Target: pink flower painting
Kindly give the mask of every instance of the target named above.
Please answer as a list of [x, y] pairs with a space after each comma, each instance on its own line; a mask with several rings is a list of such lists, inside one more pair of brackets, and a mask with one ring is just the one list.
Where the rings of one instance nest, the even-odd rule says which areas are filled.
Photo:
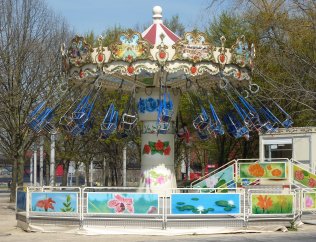
[[312, 208], [314, 204], [314, 203], [312, 198], [308, 196], [306, 196], [305, 200], [305, 204], [306, 208]]
[[164, 184], [165, 183], [165, 179], [164, 176], [159, 176], [156, 181], [158, 184]]
[[133, 198], [125, 198], [119, 195], [119, 194], [115, 194], [117, 195], [114, 195], [115, 199], [109, 200], [107, 205], [108, 205], [109, 208], [113, 208], [114, 209], [116, 213], [122, 213], [126, 212], [130, 213], [134, 213]]
[[151, 178], [145, 178], [145, 183], [146, 185], [150, 185], [152, 181]]

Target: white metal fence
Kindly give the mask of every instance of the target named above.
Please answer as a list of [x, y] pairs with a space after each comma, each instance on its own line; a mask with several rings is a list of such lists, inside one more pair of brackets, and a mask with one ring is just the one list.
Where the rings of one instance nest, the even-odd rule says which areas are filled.
[[209, 227], [213, 226], [236, 227], [244, 227], [253, 221], [268, 222], [274, 220], [290, 222], [300, 217], [303, 212], [316, 213], [314, 202], [316, 198], [316, 192], [300, 189], [284, 189], [280, 190], [272, 188], [217, 188], [208, 192], [201, 188], [183, 188], [166, 191], [167, 196], [159, 197], [159, 194], [148, 193], [144, 190], [137, 188], [115, 187], [28, 187], [24, 188], [18, 187], [17, 192], [17, 219], [29, 223], [34, 223], [62, 225], [91, 226], [118, 227], [124, 228], [128, 227], [139, 228], [144, 227], [165, 229], [175, 227]]

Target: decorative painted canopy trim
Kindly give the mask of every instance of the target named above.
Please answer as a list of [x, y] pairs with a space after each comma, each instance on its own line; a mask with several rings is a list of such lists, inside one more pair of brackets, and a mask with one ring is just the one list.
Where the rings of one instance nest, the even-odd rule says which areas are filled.
[[203, 61], [214, 61], [213, 50], [214, 52], [214, 47], [205, 40], [207, 39], [205, 34], [197, 31], [192, 31], [194, 32], [189, 32], [184, 34], [184, 39], [177, 42], [173, 47], [176, 51], [175, 56], [174, 54], [173, 60], [186, 60], [195, 63]]
[[150, 45], [147, 41], [143, 39], [140, 33], [129, 30], [128, 32], [124, 32], [120, 34], [116, 42], [110, 45], [109, 48], [111, 55], [110, 60], [116, 60], [114, 61], [120, 60], [126, 62], [131, 63], [138, 60], [146, 60], [144, 59], [152, 60], [153, 58], [151, 54], [150, 55], [150, 50], [151, 46]]

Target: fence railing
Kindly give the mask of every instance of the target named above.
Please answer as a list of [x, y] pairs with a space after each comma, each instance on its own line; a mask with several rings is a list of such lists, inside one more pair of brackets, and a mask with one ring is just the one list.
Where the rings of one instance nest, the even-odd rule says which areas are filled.
[[281, 190], [269, 188], [253, 188], [249, 189], [241, 188], [218, 188], [207, 191], [201, 188], [182, 188], [166, 191], [166, 196], [160, 196], [154, 193], [149, 193], [139, 188], [113, 187], [29, 187], [23, 188], [17, 187], [17, 195], [16, 214], [25, 216], [26, 221], [33, 221], [42, 219], [60, 221], [75, 220], [82, 226], [102, 225], [107, 226], [120, 226], [124, 227], [131, 226], [153, 227], [165, 229], [169, 227], [182, 227], [183, 223], [201, 227], [206, 226], [217, 226], [224, 223], [228, 226], [233, 223], [240, 226], [245, 226], [253, 220], [284, 220], [291, 221], [296, 219], [305, 211], [316, 212], [316, 193], [305, 189], [285, 189]]

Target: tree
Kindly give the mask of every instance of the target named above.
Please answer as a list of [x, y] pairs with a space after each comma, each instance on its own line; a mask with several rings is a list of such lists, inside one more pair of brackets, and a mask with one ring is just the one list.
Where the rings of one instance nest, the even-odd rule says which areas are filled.
[[[240, 0], [227, 11], [233, 12], [237, 18], [247, 29], [247, 38], [250, 42], [254, 42], [256, 47], [256, 52], [255, 67], [253, 80], [261, 86], [260, 98], [265, 99], [268, 103], [272, 99], [280, 103], [285, 109], [291, 113], [297, 126], [311, 125], [315, 125], [316, 121], [315, 91], [316, 67], [316, 5], [315, 1], [292, 0], [291, 1], [277, 0], [261, 0], [257, 1], [249, 0]], [[211, 1], [211, 8], [228, 1]]]
[[173, 15], [170, 20], [166, 19], [165, 21], [164, 19], [164, 25], [166, 26], [172, 31], [180, 37], [184, 35], [185, 30], [185, 26], [181, 23], [178, 15]]
[[60, 44], [66, 39], [68, 31], [66, 25], [62, 20], [58, 18], [48, 9], [43, 1], [35, 0], [27, 0], [23, 1], [15, 0], [0, 0], [0, 107], [1, 111], [0, 120], [0, 149], [12, 162], [13, 169], [12, 176], [11, 201], [15, 201], [15, 192], [16, 184], [23, 185], [24, 158], [25, 151], [29, 149], [36, 137], [26, 128], [25, 123], [29, 113], [33, 109], [35, 104], [45, 99], [55, 91], [53, 87], [57, 86], [61, 61], [59, 57], [60, 55]]

